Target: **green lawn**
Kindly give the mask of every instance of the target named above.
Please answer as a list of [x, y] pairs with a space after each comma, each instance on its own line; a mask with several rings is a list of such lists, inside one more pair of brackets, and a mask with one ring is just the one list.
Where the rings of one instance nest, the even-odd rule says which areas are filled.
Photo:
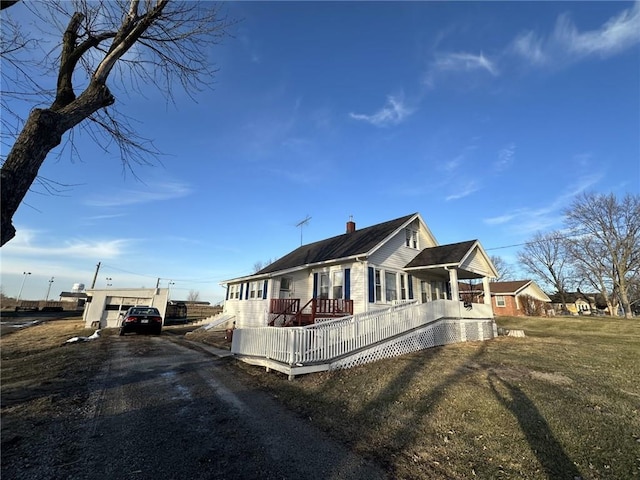
[[361, 453], [383, 464], [393, 477], [405, 479], [444, 478], [506, 478], [619, 479], [640, 478], [640, 320], [611, 319], [607, 317], [558, 317], [554, 318], [497, 318], [498, 327], [525, 330], [526, 338], [502, 337], [489, 341], [451, 345], [394, 358], [347, 370], [302, 376], [291, 382], [282, 375], [239, 363], [239, 367], [280, 400]]

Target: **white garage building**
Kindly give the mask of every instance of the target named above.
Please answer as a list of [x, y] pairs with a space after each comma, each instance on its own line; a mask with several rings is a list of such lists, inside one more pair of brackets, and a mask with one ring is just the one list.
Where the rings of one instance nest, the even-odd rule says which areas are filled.
[[90, 289], [85, 292], [88, 294], [83, 317], [86, 328], [115, 328], [119, 327], [119, 316], [129, 308], [135, 306], [152, 306], [157, 308], [160, 312], [164, 319], [170, 290], [161, 288], [115, 289], [109, 289]]

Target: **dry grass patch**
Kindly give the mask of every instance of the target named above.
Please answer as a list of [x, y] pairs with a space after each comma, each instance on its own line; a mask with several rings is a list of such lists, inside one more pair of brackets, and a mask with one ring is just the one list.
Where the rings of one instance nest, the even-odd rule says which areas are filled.
[[[68, 411], [70, 407], [82, 405], [88, 395], [87, 384], [96, 373], [107, 353], [100, 340], [85, 343], [65, 344], [66, 340], [74, 336], [89, 336], [95, 331], [85, 328], [81, 318], [51, 321], [3, 335], [0, 339], [1, 365], [1, 383], [2, 443], [3, 449], [17, 442], [30, 442], [37, 446], [38, 437], [46, 434], [46, 425], [55, 420], [61, 411]], [[103, 330], [103, 336], [112, 333]]]
[[358, 451], [384, 465], [394, 478], [412, 479], [433, 478], [585, 478], [632, 478], [640, 475], [640, 368], [638, 357], [640, 350], [640, 322], [633, 320], [581, 318], [577, 319], [510, 318], [498, 320], [499, 326], [525, 330], [526, 338], [501, 337], [492, 341], [450, 345], [382, 361], [348, 370], [303, 376], [290, 383], [280, 374], [265, 374], [263, 369], [240, 365], [254, 380], [288, 405]]

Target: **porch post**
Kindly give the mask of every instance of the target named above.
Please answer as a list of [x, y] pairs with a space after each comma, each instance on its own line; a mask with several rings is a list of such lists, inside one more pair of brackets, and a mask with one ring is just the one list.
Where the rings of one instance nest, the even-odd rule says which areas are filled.
[[451, 290], [451, 299], [455, 301], [460, 301], [459, 290], [458, 282], [457, 269], [456, 268], [449, 268], [449, 274]]
[[483, 284], [484, 300], [484, 304], [491, 305], [491, 296], [489, 283], [489, 278], [487, 277], [483, 277]]

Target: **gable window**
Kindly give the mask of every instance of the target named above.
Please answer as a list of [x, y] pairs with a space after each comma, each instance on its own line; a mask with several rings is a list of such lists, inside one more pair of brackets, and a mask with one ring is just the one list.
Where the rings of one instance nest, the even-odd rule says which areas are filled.
[[319, 276], [319, 293], [318, 298], [328, 299], [329, 297], [329, 274], [327, 273], [320, 273]]
[[504, 307], [506, 306], [505, 297], [501, 295], [497, 295], [496, 298], [496, 306], [499, 307]]
[[333, 271], [333, 281], [332, 285], [333, 295], [332, 299], [340, 299], [344, 298], [343, 279], [343, 271]]
[[405, 231], [406, 238], [405, 243], [406, 246], [414, 249], [418, 249], [418, 238], [417, 231], [413, 229], [409, 228], [408, 227]]
[[386, 301], [391, 302], [397, 299], [397, 291], [396, 278], [396, 274], [392, 272], [385, 272], [385, 287]]

